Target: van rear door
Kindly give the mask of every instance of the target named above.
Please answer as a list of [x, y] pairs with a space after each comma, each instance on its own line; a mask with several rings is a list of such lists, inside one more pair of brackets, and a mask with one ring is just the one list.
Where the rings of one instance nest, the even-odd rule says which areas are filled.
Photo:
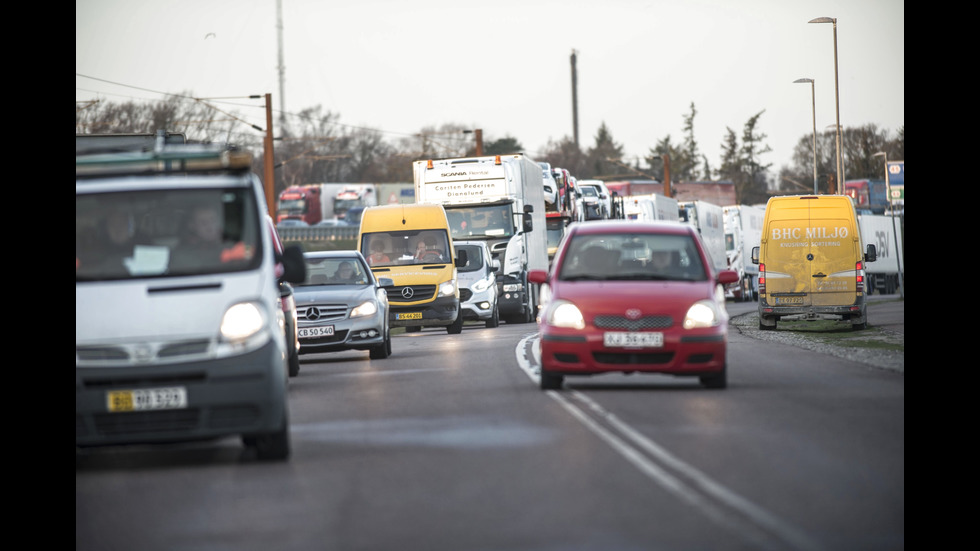
[[837, 306], [855, 303], [856, 294], [856, 263], [861, 260], [860, 237], [856, 224], [854, 212], [847, 197], [841, 196], [810, 201], [810, 250], [809, 263], [811, 304], [815, 306]]

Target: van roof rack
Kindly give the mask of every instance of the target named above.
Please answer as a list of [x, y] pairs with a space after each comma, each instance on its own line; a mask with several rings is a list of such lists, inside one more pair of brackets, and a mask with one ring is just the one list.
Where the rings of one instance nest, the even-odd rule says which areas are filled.
[[76, 178], [146, 174], [210, 173], [237, 173], [252, 170], [252, 155], [231, 145], [205, 144], [167, 144], [160, 142], [152, 151], [130, 151], [113, 153], [83, 154], [76, 154]]

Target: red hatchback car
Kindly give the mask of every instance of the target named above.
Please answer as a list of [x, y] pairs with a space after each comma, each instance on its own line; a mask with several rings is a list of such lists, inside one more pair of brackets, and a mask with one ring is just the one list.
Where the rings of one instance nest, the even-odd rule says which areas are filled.
[[738, 275], [729, 269], [716, 274], [701, 239], [694, 226], [675, 222], [644, 222], [617, 220], [571, 224], [549, 271], [532, 271], [528, 279], [541, 285], [542, 308], [539, 319], [541, 362], [540, 383], [541, 389], [559, 389], [566, 376], [594, 375], [611, 372], [637, 372], [699, 377], [700, 383], [709, 388], [727, 387], [727, 315], [722, 286], [737, 281]]

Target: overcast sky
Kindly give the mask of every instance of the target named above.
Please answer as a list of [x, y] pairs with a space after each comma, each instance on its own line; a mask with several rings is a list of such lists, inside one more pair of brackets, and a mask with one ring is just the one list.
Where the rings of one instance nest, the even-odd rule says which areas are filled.
[[[777, 168], [789, 164], [793, 147], [813, 126], [810, 84], [793, 84], [799, 78], [814, 78], [816, 126], [820, 133], [835, 125], [834, 25], [807, 23], [816, 17], [837, 17], [840, 123], [844, 128], [873, 123], [895, 135], [904, 124], [904, 0], [505, 0], [473, 2], [466, 0], [281, 0], [282, 48], [278, 45], [277, 0], [76, 0], [76, 101], [162, 99], [162, 93], [190, 94], [202, 98], [223, 98], [272, 93], [274, 107], [292, 113], [318, 105], [340, 115], [342, 124], [379, 130], [392, 139], [414, 134], [424, 127], [455, 123], [483, 129], [485, 141], [512, 136], [534, 157], [550, 142], [573, 134], [571, 53], [576, 52], [579, 141], [583, 149], [590, 147], [603, 121], [630, 159], [645, 156], [664, 136], [682, 142], [684, 117], [695, 104], [695, 138], [712, 167], [717, 168], [727, 127], [739, 135], [748, 119], [763, 110], [757, 129], [774, 151], [762, 159]], [[264, 112], [245, 111], [255, 125], [265, 127]], [[280, 97], [280, 53], [282, 57], [284, 92]]]

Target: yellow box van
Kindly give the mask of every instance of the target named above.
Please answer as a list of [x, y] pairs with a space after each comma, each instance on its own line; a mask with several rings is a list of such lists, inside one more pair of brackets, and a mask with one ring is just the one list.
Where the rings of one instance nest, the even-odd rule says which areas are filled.
[[463, 320], [461, 314], [456, 268], [465, 264], [465, 257], [457, 258], [451, 239], [449, 225], [444, 208], [437, 204], [397, 204], [365, 208], [362, 215], [357, 245], [378, 278], [390, 278], [394, 285], [385, 287], [388, 293], [391, 327], [405, 327], [409, 331], [416, 331], [425, 326], [445, 326], [450, 334], [461, 333]]
[[801, 315], [813, 319], [828, 316], [850, 321], [853, 329], [866, 328], [865, 277], [864, 263], [875, 261], [876, 247], [871, 243], [864, 249], [851, 197], [842, 195], [773, 196], [766, 206], [760, 246], [753, 249], [753, 263], [759, 264], [759, 329], [775, 329], [780, 317]]

